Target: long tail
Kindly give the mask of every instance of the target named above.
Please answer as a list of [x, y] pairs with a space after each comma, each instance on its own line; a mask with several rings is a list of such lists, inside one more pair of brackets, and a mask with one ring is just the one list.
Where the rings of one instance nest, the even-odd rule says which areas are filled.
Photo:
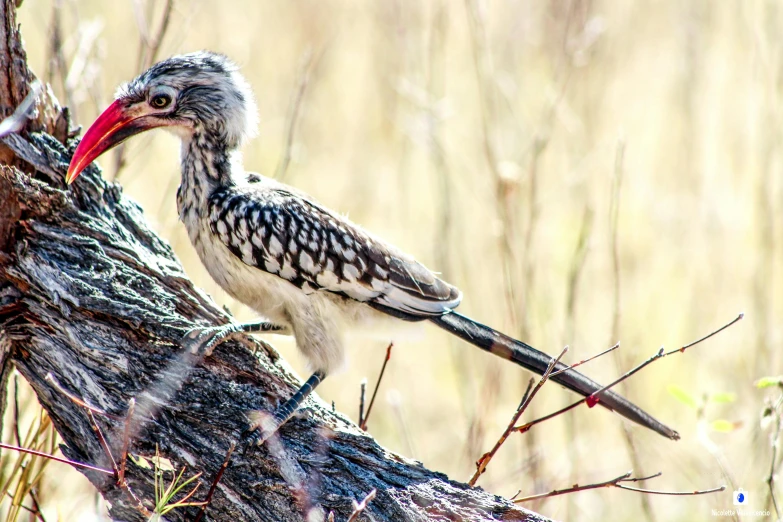
[[[455, 312], [451, 312], [441, 316], [429, 318], [438, 326], [474, 345], [507, 360], [512, 361], [523, 367], [540, 375], [544, 373], [552, 360], [550, 356], [524, 343], [509, 337], [491, 328]], [[600, 394], [598, 403], [610, 410], [615, 411], [621, 415], [668, 438], [675, 440], [680, 438], [679, 434], [651, 416], [640, 408], [610, 389]], [[589, 396], [602, 388], [599, 384], [575, 370], [568, 370], [551, 377], [551, 380], [583, 396]], [[553, 370], [557, 371], [566, 368], [566, 364], [558, 363]]]

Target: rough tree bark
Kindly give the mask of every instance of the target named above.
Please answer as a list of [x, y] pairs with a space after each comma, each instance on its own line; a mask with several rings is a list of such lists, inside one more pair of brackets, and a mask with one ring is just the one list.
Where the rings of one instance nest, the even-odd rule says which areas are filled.
[[[205, 361], [190, 361], [178, 342], [186, 331], [197, 325], [217, 325], [231, 319], [189, 281], [168, 245], [151, 230], [137, 205], [123, 196], [120, 186], [105, 182], [96, 167], [87, 168], [74, 187], [66, 188], [63, 178], [76, 141], [69, 139], [68, 115], [46, 89], [23, 133], [6, 137], [0, 145], [0, 361], [4, 380], [13, 365], [28, 380], [63, 439], [62, 453], [74, 460], [111, 469], [111, 463], [92, 428], [87, 411], [70, 400], [46, 378], [50, 374], [65, 389], [117, 417], [96, 417], [116, 460], [121, 456], [129, 401], [139, 401], [130, 423], [129, 452], [138, 455], [154, 455], [157, 449], [179, 469], [187, 465], [187, 475], [202, 471], [202, 499], [232, 442], [238, 440], [246, 422], [245, 412], [252, 409], [269, 410], [292, 393], [298, 383], [272, 348], [259, 342], [256, 355], [235, 341], [222, 345]], [[353, 504], [374, 488], [378, 494], [357, 520], [544, 520], [504, 499], [467, 486], [384, 449], [346, 418], [313, 399], [305, 412], [284, 426], [276, 443], [248, 452], [235, 452], [208, 511], [207, 520], [301, 521], [311, 510], [334, 511], [336, 521], [346, 520], [353, 511]], [[0, 111], [7, 117], [24, 98], [32, 81], [16, 24], [13, 0], [0, 0]], [[110, 515], [117, 520], [145, 520], [142, 509], [112, 476], [82, 471], [111, 505]], [[127, 459], [127, 483], [148, 510], [154, 506], [153, 472]], [[195, 508], [174, 510], [167, 519], [184, 520], [194, 517]]]

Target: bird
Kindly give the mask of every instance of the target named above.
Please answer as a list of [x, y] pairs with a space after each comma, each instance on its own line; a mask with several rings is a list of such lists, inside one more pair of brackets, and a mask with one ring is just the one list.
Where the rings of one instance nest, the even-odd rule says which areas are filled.
[[[255, 134], [258, 116], [252, 90], [236, 64], [220, 53], [201, 51], [171, 57], [157, 63], [118, 89], [115, 98], [84, 134], [73, 155], [65, 179], [69, 186], [94, 159], [132, 136], [154, 128], [167, 128], [181, 139], [181, 181], [176, 198], [178, 214], [197, 253], [212, 278], [230, 295], [260, 314], [262, 321], [192, 329], [182, 341], [190, 351], [208, 357], [220, 343], [252, 333], [273, 332], [292, 335], [313, 372], [296, 392], [263, 421], [252, 421], [248, 431], [255, 434], [254, 442], [260, 444], [286, 423], [323, 379], [342, 365], [345, 351], [342, 333], [357, 324], [383, 317], [404, 321], [428, 321], [477, 347], [543, 376], [554, 360], [551, 356], [455, 311], [464, 295], [409, 255], [298, 190], [265, 176], [245, 171], [239, 150]], [[549, 379], [669, 439], [679, 439], [678, 433], [620, 395], [558, 361]]]

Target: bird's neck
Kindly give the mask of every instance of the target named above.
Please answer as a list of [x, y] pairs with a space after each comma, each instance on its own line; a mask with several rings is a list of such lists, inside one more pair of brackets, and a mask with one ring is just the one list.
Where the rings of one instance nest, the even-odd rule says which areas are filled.
[[234, 185], [237, 177], [243, 174], [244, 170], [239, 159], [239, 153], [236, 149], [228, 147], [218, 140], [211, 140], [208, 136], [196, 133], [191, 137], [183, 139], [181, 154], [181, 182], [177, 196], [178, 209], [181, 220], [185, 221], [189, 218], [199, 218], [206, 209], [207, 200], [214, 191], [219, 188]]

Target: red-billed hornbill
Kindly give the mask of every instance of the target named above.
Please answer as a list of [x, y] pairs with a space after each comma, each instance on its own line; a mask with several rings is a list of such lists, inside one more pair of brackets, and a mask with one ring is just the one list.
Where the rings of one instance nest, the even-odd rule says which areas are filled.
[[[232, 296], [260, 313], [267, 321], [194, 330], [186, 336], [186, 343], [196, 343], [198, 352], [208, 356], [217, 344], [240, 333], [290, 332], [315, 372], [293, 396], [275, 411], [273, 423], [262, 426], [261, 441], [287, 421], [313, 389], [342, 362], [344, 349], [341, 331], [345, 325], [381, 314], [409, 321], [427, 320], [472, 344], [542, 375], [552, 357], [453, 311], [460, 304], [462, 293], [406, 254], [296, 190], [265, 177], [247, 173], [242, 166], [239, 148], [256, 127], [256, 108], [250, 88], [233, 63], [220, 54], [199, 52], [170, 58], [155, 65], [119, 90], [115, 100], [86, 132], [72, 159], [66, 180], [69, 184], [99, 155], [135, 134], [157, 127], [167, 127], [181, 138], [181, 183], [177, 195], [178, 213], [202, 262], [216, 282]], [[599, 404], [674, 440], [679, 434], [610, 389], [596, 397]], [[586, 397], [601, 389], [600, 385], [575, 370], [565, 370], [550, 379]], [[559, 362], [555, 371], [566, 367]]]

